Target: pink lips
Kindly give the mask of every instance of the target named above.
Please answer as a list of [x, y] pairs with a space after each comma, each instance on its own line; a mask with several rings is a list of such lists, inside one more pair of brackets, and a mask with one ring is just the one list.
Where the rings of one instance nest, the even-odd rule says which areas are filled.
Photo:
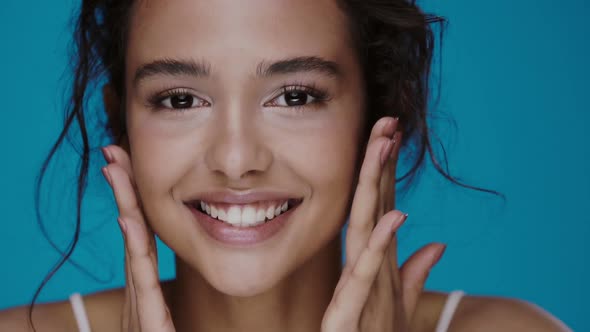
[[197, 221], [210, 237], [226, 245], [240, 247], [256, 245], [270, 238], [279, 232], [285, 226], [291, 215], [298, 206], [295, 206], [271, 220], [259, 225], [250, 227], [236, 227], [216, 219], [200, 211], [192, 205], [187, 204]]
[[283, 201], [294, 198], [292, 197], [294, 196], [287, 193], [272, 191], [249, 191], [237, 193], [235, 191], [227, 190], [219, 191], [202, 193], [192, 200], [193, 201], [199, 200], [209, 203], [241, 204], [251, 204], [263, 201]]
[[[291, 215], [302, 200], [300, 199], [293, 199], [293, 195], [288, 193], [266, 190], [268, 191], [257, 190], [236, 192], [231, 190], [223, 190], [219, 191], [202, 193], [193, 199], [186, 201], [186, 206], [190, 209], [198, 223], [210, 237], [226, 245], [239, 247], [252, 246], [260, 243], [272, 237], [285, 227]], [[266, 201], [285, 201], [289, 199], [289, 209], [278, 216], [259, 225], [248, 227], [236, 227], [212, 217], [200, 211], [197, 207], [200, 201], [225, 205], [226, 204], [234, 204], [238, 205], [247, 204], [254, 204]]]

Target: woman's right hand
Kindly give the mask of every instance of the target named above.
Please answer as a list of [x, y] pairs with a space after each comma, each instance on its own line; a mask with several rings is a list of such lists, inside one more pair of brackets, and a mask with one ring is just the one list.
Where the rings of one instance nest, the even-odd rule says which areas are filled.
[[118, 220], [124, 237], [126, 282], [125, 297], [121, 323], [121, 332], [175, 332], [170, 312], [165, 302], [159, 278], [155, 237], [145, 221], [144, 215], [137, 195], [129, 156], [123, 149], [115, 145], [111, 145], [103, 148], [103, 154], [108, 164], [101, 170], [114, 193], [119, 212]]

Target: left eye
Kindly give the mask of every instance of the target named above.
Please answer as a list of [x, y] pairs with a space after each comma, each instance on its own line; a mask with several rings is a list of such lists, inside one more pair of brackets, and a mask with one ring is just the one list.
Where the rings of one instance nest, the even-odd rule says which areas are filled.
[[328, 100], [327, 94], [323, 91], [312, 87], [302, 86], [289, 86], [282, 89], [282, 93], [270, 101], [264, 106], [279, 107], [292, 107], [297, 108], [307, 106], [318, 105]]
[[181, 93], [175, 94], [164, 98], [161, 101], [162, 106], [168, 109], [186, 109], [201, 106], [207, 106], [207, 102], [187, 93]]
[[277, 106], [289, 107], [296, 106], [302, 106], [312, 102], [316, 101], [316, 98], [306, 92], [302, 91], [288, 91], [276, 98]]
[[191, 108], [197, 106], [195, 102], [196, 98], [188, 94], [181, 94], [177, 95], [171, 96], [165, 98], [161, 100], [162, 106], [168, 108], [176, 109]]

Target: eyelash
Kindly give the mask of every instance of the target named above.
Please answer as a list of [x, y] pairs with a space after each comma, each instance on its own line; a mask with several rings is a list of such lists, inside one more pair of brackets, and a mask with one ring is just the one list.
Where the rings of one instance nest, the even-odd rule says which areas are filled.
[[315, 84], [307, 85], [299, 83], [289, 85], [285, 84], [280, 90], [281, 92], [271, 99], [271, 102], [286, 94], [295, 92], [296, 93], [304, 93], [312, 97], [314, 100], [303, 105], [289, 106], [269, 106], [272, 107], [286, 107], [295, 111], [301, 111], [305, 108], [311, 107], [312, 108], [318, 107], [323, 105], [330, 99], [328, 94], [324, 89], [318, 88]]
[[[161, 94], [150, 97], [148, 101], [150, 107], [157, 111], [162, 110], [169, 112], [183, 112], [198, 107], [209, 107], [211, 103], [195, 95], [187, 89], [181, 88], [176, 89], [168, 90]], [[286, 85], [279, 89], [280, 93], [275, 95], [271, 100], [271, 101], [264, 104], [266, 106], [280, 97], [286, 94], [295, 92], [298, 93], [305, 93], [314, 99], [304, 105], [286, 106], [268, 106], [271, 107], [285, 107], [296, 111], [300, 111], [305, 108], [310, 107], [314, 108], [322, 105], [330, 99], [328, 94], [325, 90], [318, 88], [315, 84], [307, 85], [299, 83]], [[164, 100], [177, 96], [191, 96], [202, 103], [207, 103], [207, 105], [184, 108], [172, 108], [163, 106], [162, 103]]]
[[166, 107], [162, 105], [163, 101], [169, 98], [180, 96], [191, 96], [198, 101], [204, 102], [210, 105], [210, 103], [202, 98], [197, 96], [192, 93], [188, 89], [182, 88], [178, 88], [169, 90], [157, 95], [152, 96], [148, 100], [149, 106], [153, 109], [157, 111], [162, 110], [173, 112], [182, 112], [193, 108], [195, 107], [183, 108], [172, 108]]

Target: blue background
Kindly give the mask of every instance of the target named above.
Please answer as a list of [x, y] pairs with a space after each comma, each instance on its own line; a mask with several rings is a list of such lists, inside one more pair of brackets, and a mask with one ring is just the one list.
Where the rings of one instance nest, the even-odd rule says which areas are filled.
[[[451, 173], [472, 184], [499, 190], [507, 196], [507, 201], [453, 186], [427, 168], [417, 185], [398, 201], [398, 207], [410, 213], [410, 218], [400, 233], [400, 255], [405, 258], [418, 247], [430, 241], [441, 241], [449, 244], [446, 254], [432, 273], [427, 286], [438, 290], [464, 289], [467, 293], [518, 297], [538, 304], [562, 319], [576, 331], [589, 331], [588, 307], [590, 271], [587, 255], [590, 251], [590, 218], [586, 212], [590, 202], [589, 113], [587, 95], [590, 67], [588, 63], [588, 25], [584, 22], [589, 4], [584, 0], [561, 2], [553, 0], [441, 1], [423, 1], [424, 7], [450, 19], [443, 48], [442, 89], [436, 126], [449, 154]], [[0, 9], [0, 74], [1, 119], [0, 124], [0, 207], [2, 214], [0, 237], [0, 308], [26, 304], [40, 281], [59, 256], [43, 237], [36, 222], [33, 207], [34, 178], [41, 162], [60, 129], [68, 84], [67, 49], [71, 31], [71, 13], [77, 2], [29, 1], [4, 0]], [[89, 292], [123, 285], [122, 244], [115, 220], [116, 210], [113, 199], [99, 172], [103, 160], [98, 150], [92, 153], [92, 168], [84, 212], [83, 236], [73, 258], [82, 268], [66, 264], [44, 290], [40, 301], [64, 300], [72, 291]], [[50, 208], [43, 211], [50, 235], [63, 247], [73, 231], [73, 211], [76, 158], [71, 147], [66, 147], [52, 166], [44, 193]], [[173, 277], [172, 254], [162, 248], [162, 278]], [[454, 119], [455, 127], [445, 117]]]

